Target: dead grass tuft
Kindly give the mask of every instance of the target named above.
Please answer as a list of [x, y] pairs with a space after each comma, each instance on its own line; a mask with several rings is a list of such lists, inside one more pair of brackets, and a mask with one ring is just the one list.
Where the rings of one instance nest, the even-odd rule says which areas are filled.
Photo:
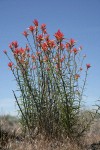
[[[28, 136], [25, 138], [23, 137], [21, 127], [18, 121], [12, 122], [14, 123], [9, 123], [8, 119], [7, 121], [7, 118], [1, 118], [0, 121], [0, 129], [1, 127], [0, 136], [0, 149], [3, 150], [92, 150], [92, 147], [95, 146], [96, 148], [96, 150], [99, 146], [99, 144], [95, 144], [100, 142], [100, 119], [96, 119], [92, 125], [91, 126], [90, 131], [87, 132], [86, 135], [79, 140], [78, 143], [74, 140], [73, 141], [67, 138], [62, 140], [52, 139], [49, 138], [49, 139], [41, 134], [37, 135], [35, 139], [31, 141], [30, 140]], [[1, 131], [3, 131], [2, 133], [1, 135]]]

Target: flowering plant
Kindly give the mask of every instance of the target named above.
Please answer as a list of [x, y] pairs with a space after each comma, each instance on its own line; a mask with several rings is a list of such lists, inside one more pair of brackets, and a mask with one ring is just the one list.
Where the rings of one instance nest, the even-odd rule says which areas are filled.
[[[81, 108], [81, 103], [86, 82], [87, 74], [88, 71], [91, 66], [90, 64], [86, 64], [85, 75], [84, 81], [81, 87], [80, 84], [81, 73], [83, 70], [83, 63], [85, 56], [81, 59], [80, 55], [83, 47], [76, 48], [76, 40], [72, 39], [67, 40], [62, 32], [59, 29], [54, 35], [55, 39], [50, 39], [49, 33], [48, 35], [45, 23], [40, 26], [37, 20], [34, 20], [33, 23], [34, 25], [30, 26], [27, 30], [23, 32], [24, 37], [26, 38], [27, 42], [26, 46], [24, 48], [20, 47], [17, 41], [13, 41], [9, 46], [12, 52], [14, 59], [14, 61], [11, 60], [7, 52], [8, 51], [4, 51], [10, 62], [8, 64], [15, 78], [20, 92], [20, 96], [18, 98], [13, 90], [13, 92], [21, 114], [23, 127], [30, 132], [28, 134], [34, 133], [35, 128], [37, 127], [40, 134], [43, 132], [47, 135], [56, 136], [61, 136], [63, 133], [68, 136], [78, 136], [85, 131], [86, 126], [80, 130], [75, 126], [79, 124], [79, 119]], [[31, 44], [28, 37], [31, 35], [33, 39], [33, 43]]]

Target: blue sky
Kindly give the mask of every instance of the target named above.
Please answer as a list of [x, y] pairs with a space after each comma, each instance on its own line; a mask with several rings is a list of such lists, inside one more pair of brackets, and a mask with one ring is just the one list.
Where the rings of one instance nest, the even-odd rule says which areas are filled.
[[7, 63], [8, 65], [8, 61], [6, 57], [3, 53], [2, 51], [6, 49], [6, 50], [10, 51], [8, 47], [9, 43], [15, 40], [19, 42], [20, 46], [23, 46], [26, 42], [25, 38], [21, 34], [25, 29], [31, 25], [34, 19], [38, 19], [40, 23], [46, 23], [47, 25], [48, 32], [52, 35], [59, 29], [65, 34], [66, 38], [73, 38], [79, 42], [77, 43], [83, 46], [83, 52], [87, 54], [87, 56], [86, 61], [92, 65], [91, 69], [89, 71], [88, 80], [86, 90], [86, 96], [87, 94], [86, 102], [88, 106], [90, 106], [94, 104], [96, 100], [98, 100], [100, 96], [100, 40], [100, 0], [49, 0], [51, 1], [43, 0], [35, 0], [0, 0], [0, 56], [0, 113], [9, 113], [13, 114], [13, 115], [17, 113], [16, 108], [15, 101], [13, 96], [12, 89], [16, 90], [16, 83], [12, 74], [8, 68]]

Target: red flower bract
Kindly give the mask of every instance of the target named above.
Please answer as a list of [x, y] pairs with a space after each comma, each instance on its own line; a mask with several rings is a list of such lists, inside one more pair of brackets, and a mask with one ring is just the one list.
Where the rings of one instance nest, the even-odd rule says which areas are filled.
[[11, 69], [13, 65], [13, 63], [11, 62], [9, 62], [8, 65]]
[[70, 48], [70, 44], [68, 43], [67, 42], [65, 46], [67, 50], [68, 49]]
[[30, 26], [29, 29], [32, 33], [35, 29], [35, 27], [34, 26]]
[[21, 52], [20, 51], [18, 48], [16, 49], [12, 52], [16, 55], [17, 55]]
[[46, 24], [42, 24], [41, 26], [41, 30], [44, 31], [46, 28]]
[[45, 41], [42, 45], [42, 49], [44, 52], [48, 50], [48, 46], [46, 42]]
[[13, 49], [12, 43], [10, 43], [9, 46], [10, 49]]
[[75, 55], [79, 52], [78, 51], [76, 48], [73, 48], [73, 51]]
[[41, 34], [40, 33], [37, 37], [37, 41], [40, 42], [43, 40], [43, 35]]
[[54, 40], [49, 40], [48, 38], [47, 43], [49, 48], [54, 48], [55, 47], [55, 43]]
[[29, 35], [25, 30], [22, 34], [26, 37]]
[[38, 20], [36, 18], [33, 22], [35, 26], [38, 26]]
[[25, 49], [21, 47], [19, 50], [20, 54], [24, 54], [25, 53]]
[[70, 45], [73, 46], [74, 46], [75, 42], [75, 40], [71, 38], [69, 42]]
[[64, 39], [64, 35], [59, 29], [54, 35], [58, 41], [62, 41]]
[[18, 45], [17, 41], [13, 41], [12, 43], [12, 47], [13, 45], [15, 49], [16, 47], [17, 49]]
[[25, 48], [24, 50], [21, 46], [21, 48], [18, 48], [13, 51], [14, 54], [16, 55], [20, 54], [21, 55], [25, 53]]
[[92, 66], [90, 64], [86, 64], [87, 69], [88, 69]]

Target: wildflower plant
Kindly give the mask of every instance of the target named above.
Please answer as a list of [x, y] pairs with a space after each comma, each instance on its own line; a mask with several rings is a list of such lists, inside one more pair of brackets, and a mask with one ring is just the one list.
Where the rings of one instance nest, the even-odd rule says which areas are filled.
[[[85, 71], [85, 75], [84, 80], [82, 85], [81, 76], [81, 72], [84, 71], [83, 63], [85, 58], [84, 55], [82, 58], [81, 55], [82, 47], [77, 48], [76, 45], [77, 42], [73, 39], [66, 39], [63, 33], [59, 29], [54, 35], [54, 39], [50, 39], [48, 32], [47, 34], [46, 24], [39, 25], [38, 21], [34, 20], [32, 25], [27, 30], [23, 32], [24, 37], [26, 38], [27, 42], [26, 46], [23, 48], [19, 46], [17, 41], [13, 41], [9, 46], [13, 55], [14, 60], [11, 60], [9, 56], [7, 51], [4, 51], [9, 60], [8, 65], [12, 72], [17, 83], [18, 87], [18, 91], [20, 92], [20, 97], [16, 96], [15, 92], [13, 91], [15, 98], [19, 108], [22, 120], [22, 124], [24, 128], [28, 131], [30, 135], [34, 132], [37, 126], [39, 133], [46, 133], [46, 135], [51, 136], [58, 137], [62, 135], [70, 136], [77, 136], [84, 132], [85, 126], [81, 130], [77, 131], [80, 125], [79, 122], [81, 107], [85, 85], [86, 85], [87, 74], [89, 69], [91, 66], [90, 64], [86, 64]], [[33, 40], [32, 45], [28, 37], [31, 36]]]

